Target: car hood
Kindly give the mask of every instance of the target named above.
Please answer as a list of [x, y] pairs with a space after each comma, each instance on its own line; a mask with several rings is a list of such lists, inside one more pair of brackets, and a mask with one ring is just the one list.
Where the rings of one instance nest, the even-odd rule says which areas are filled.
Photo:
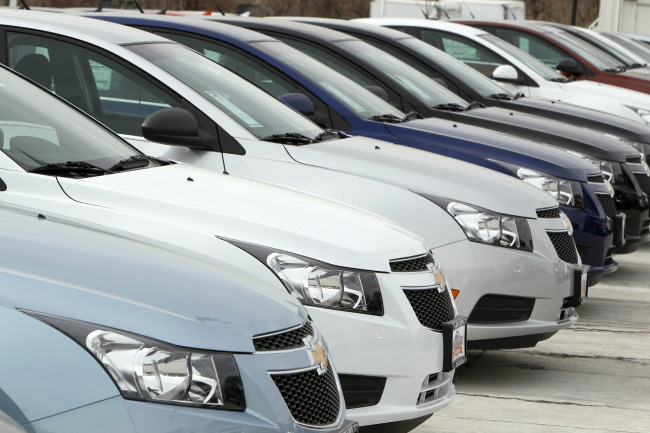
[[50, 314], [96, 324], [143, 335], [183, 347], [241, 352], [253, 352], [252, 336], [300, 325], [307, 317], [306, 312], [295, 298], [259, 280], [174, 251], [135, 240], [103, 229], [98, 230], [75, 221], [57, 217], [37, 218], [37, 212], [28, 210], [10, 211], [3, 206], [0, 213], [3, 223], [0, 227], [0, 272], [3, 287], [13, 289], [1, 291], [0, 304], [10, 307]]
[[562, 89], [572, 92], [578, 92], [587, 94], [593, 97], [594, 94], [610, 99], [611, 98], [618, 103], [627, 106], [644, 109], [650, 111], [650, 99], [646, 93], [607, 84], [586, 80], [578, 80], [560, 84]]
[[552, 197], [521, 181], [500, 173], [468, 163], [404, 146], [362, 137], [347, 138], [304, 146], [287, 146], [288, 151], [294, 159], [305, 164], [317, 165], [378, 180], [418, 192], [456, 200], [486, 208], [501, 213], [536, 218], [536, 209], [558, 205]]
[[388, 131], [395, 136], [409, 140], [415, 140], [424, 144], [434, 152], [441, 146], [441, 142], [452, 137], [455, 141], [446, 145], [456, 151], [461, 151], [470, 156], [513, 164], [538, 170], [562, 178], [586, 182], [588, 174], [599, 172], [592, 164], [563, 150], [528, 140], [469, 125], [451, 122], [438, 119], [422, 119], [399, 124], [385, 124]]
[[302, 255], [335, 265], [369, 270], [390, 272], [389, 260], [423, 253], [426, 249], [422, 239], [393, 222], [369, 213], [329, 200], [279, 187], [266, 183], [183, 164], [174, 164], [166, 166], [80, 180], [60, 178], [59, 183], [66, 194], [73, 200], [87, 204], [121, 211], [189, 228], [212, 236], [248, 242]]
[[612, 116], [614, 113], [608, 113], [591, 108], [580, 106], [565, 102], [534, 97], [524, 97], [512, 101], [508, 101], [508, 105], [514, 109], [528, 107], [543, 110], [543, 112], [552, 112], [559, 116], [566, 115], [570, 116], [568, 120], [572, 124], [571, 117], [581, 118], [580, 123], [584, 125], [593, 125], [595, 128], [617, 136], [646, 143], [650, 143], [650, 128], [644, 124], [624, 118]]
[[486, 107], [460, 113], [451, 113], [452, 117], [457, 117], [459, 121], [469, 121], [478, 126], [493, 129], [517, 136], [521, 136], [535, 141], [539, 140], [560, 148], [577, 152], [604, 160], [626, 163], [625, 156], [637, 153], [632, 147], [602, 133], [585, 128], [533, 115], [518, 112], [497, 107]]

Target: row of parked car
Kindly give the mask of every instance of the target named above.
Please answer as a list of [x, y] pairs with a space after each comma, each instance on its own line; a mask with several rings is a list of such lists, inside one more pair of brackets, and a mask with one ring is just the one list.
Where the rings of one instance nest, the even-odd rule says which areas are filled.
[[[650, 97], [630, 90], [573, 89], [558, 97], [561, 88], [581, 83], [548, 79], [558, 87], [547, 100], [535, 96], [533, 79], [518, 76], [527, 69], [503, 62], [494, 68], [481, 59], [467, 66], [427, 42], [463, 60], [471, 51], [453, 38], [431, 36], [435, 25], [461, 26], [430, 21], [373, 22], [406, 29], [411, 35], [368, 23], [302, 18], [284, 19], [208, 16], [185, 18], [123, 12], [60, 13], [0, 10], [0, 214], [0, 323], [0, 342], [8, 355], [0, 364], [0, 410], [29, 432], [171, 432], [181, 431], [302, 432], [408, 432], [453, 401], [455, 369], [466, 361], [467, 350], [531, 347], [576, 322], [590, 286], [618, 268], [613, 254], [631, 253], [650, 236], [649, 201]], [[526, 90], [528, 95], [508, 91], [472, 67]]]

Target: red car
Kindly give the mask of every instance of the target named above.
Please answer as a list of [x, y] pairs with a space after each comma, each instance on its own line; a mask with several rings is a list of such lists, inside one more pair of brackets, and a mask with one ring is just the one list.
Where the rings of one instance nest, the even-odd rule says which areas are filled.
[[529, 53], [545, 63], [571, 77], [599, 82], [622, 87], [650, 94], [650, 77], [632, 70], [628, 71], [621, 62], [586, 42], [561, 29], [547, 25], [534, 22], [500, 22], [478, 21], [456, 21], [459, 23], [483, 29]]

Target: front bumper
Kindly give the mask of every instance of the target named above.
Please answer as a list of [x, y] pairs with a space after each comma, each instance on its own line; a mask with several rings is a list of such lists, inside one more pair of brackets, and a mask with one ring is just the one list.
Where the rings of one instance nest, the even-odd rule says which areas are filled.
[[[559, 219], [547, 220], [529, 220], [533, 237], [534, 252], [529, 252], [464, 241], [453, 243], [434, 249], [434, 255], [439, 261], [451, 287], [461, 291], [455, 301], [460, 315], [468, 315], [468, 348], [493, 349], [507, 347], [529, 347], [576, 322], [578, 316], [573, 308], [565, 305], [565, 299], [574, 294], [574, 270], [581, 268], [581, 264], [573, 265], [560, 260], [545, 230], [561, 230], [564, 226]], [[501, 305], [511, 300], [516, 310], [497, 309], [477, 311], [488, 304], [487, 299]]]
[[[456, 393], [452, 382], [453, 372], [443, 373], [444, 346], [442, 333], [425, 328], [419, 321], [410, 303], [403, 291], [403, 287], [431, 286], [433, 281], [431, 272], [420, 273], [404, 273], [378, 274], [384, 305], [384, 316], [379, 316], [308, 307], [309, 314], [324, 335], [338, 371], [345, 378], [342, 382], [344, 395], [355, 393], [353, 407], [347, 408], [347, 418], [357, 421], [363, 426], [392, 423], [425, 417], [448, 406]], [[358, 385], [353, 389], [348, 388], [352, 382]], [[374, 404], [368, 405], [364, 400]]]

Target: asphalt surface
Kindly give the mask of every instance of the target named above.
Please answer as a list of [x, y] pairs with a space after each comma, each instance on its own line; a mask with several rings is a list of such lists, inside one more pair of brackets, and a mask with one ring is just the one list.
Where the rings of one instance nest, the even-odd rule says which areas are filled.
[[571, 433], [650, 432], [650, 243], [646, 243], [635, 253], [615, 256], [620, 269], [589, 289], [589, 301], [579, 309], [580, 318], [574, 326], [565, 330], [529, 349], [471, 352], [467, 367], [459, 371], [455, 380], [457, 396], [449, 407], [433, 416], [412, 432], [419, 433], [457, 433], [461, 432], [502, 433], [518, 432]]

